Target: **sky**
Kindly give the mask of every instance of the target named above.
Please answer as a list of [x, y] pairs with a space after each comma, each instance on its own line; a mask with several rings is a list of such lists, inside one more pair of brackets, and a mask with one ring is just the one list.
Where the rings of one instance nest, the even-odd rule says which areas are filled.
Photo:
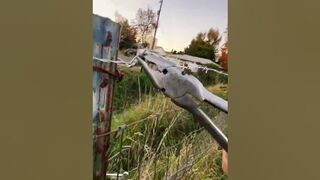
[[[157, 35], [158, 42], [157, 45], [163, 47], [166, 51], [170, 51], [173, 49], [178, 51], [182, 50], [189, 45], [192, 39], [195, 38], [198, 33], [207, 31], [211, 27], [219, 30], [224, 37], [223, 42], [226, 38], [226, 31], [228, 23], [228, 0], [163, 0], [163, 4], [159, 24]], [[149, 7], [156, 12], [160, 6], [159, 0], [93, 0], [93, 13], [115, 20], [115, 12], [117, 12], [129, 20], [130, 23], [135, 17], [136, 13], [139, 8], [145, 9]]]

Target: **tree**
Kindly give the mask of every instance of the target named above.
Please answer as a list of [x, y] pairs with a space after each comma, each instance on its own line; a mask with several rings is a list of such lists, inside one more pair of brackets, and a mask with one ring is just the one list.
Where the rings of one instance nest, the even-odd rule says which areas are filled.
[[121, 22], [121, 28], [120, 43], [120, 49], [127, 48], [131, 48], [135, 46], [136, 46], [136, 37], [137, 33], [136, 29], [129, 25], [128, 20], [124, 20], [126, 21]]
[[221, 55], [219, 59], [219, 63], [226, 72], [228, 71], [228, 47], [227, 45], [228, 41], [224, 43], [223, 47], [221, 47]]
[[227, 73], [228, 71], [228, 30], [227, 27], [224, 33], [226, 34], [226, 38], [225, 42], [221, 48], [221, 54], [218, 60], [218, 62]]
[[172, 54], [177, 54], [177, 51], [173, 49], [171, 51]]
[[210, 28], [207, 34], [207, 40], [209, 44], [216, 46], [218, 46], [218, 45], [220, 42], [222, 38], [222, 37], [217, 29]]
[[148, 44], [147, 41], [147, 37], [154, 29], [156, 25], [156, 14], [149, 8], [145, 10], [139, 8], [136, 14], [136, 17], [134, 21], [133, 22], [134, 25], [137, 29], [139, 35], [139, 39], [141, 44]]
[[212, 28], [211, 27], [207, 33], [200, 32], [191, 42], [190, 44], [186, 49], [185, 47], [185, 52], [186, 54], [198, 57], [206, 58], [209, 59], [214, 60], [217, 58], [218, 48], [219, 44], [221, 40], [221, 36], [218, 30], [216, 30]]
[[135, 46], [136, 45], [136, 41], [137, 31], [134, 27], [130, 25], [127, 19], [122, 16], [117, 12], [115, 14], [116, 20], [121, 26], [121, 30], [120, 39], [119, 48], [121, 49], [126, 48], [131, 48]]

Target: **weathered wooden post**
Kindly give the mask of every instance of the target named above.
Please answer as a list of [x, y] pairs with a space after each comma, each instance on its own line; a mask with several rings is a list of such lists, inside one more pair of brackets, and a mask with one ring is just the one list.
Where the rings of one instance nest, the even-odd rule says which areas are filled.
[[[108, 161], [107, 153], [109, 146], [109, 136], [105, 135], [106, 133], [110, 132], [111, 128], [112, 106], [115, 82], [118, 76], [115, 63], [107, 62], [108, 60], [117, 61], [117, 56], [119, 43], [120, 29], [120, 25], [108, 19], [97, 15], [93, 15], [93, 44], [92, 48], [93, 52], [93, 113], [93, 130], [94, 138], [93, 149], [94, 163], [93, 176], [94, 180], [105, 180]], [[106, 62], [97, 60], [96, 58], [105, 59]]]

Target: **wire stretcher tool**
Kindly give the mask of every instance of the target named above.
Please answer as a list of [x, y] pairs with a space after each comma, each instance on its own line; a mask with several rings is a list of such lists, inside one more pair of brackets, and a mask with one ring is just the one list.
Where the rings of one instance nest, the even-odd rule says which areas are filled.
[[145, 72], [150, 78], [155, 87], [159, 89], [177, 105], [183, 108], [192, 114], [197, 121], [205, 128], [224, 150], [228, 152], [228, 139], [223, 133], [211, 120], [198, 106], [195, 100], [193, 100], [193, 97], [200, 101], [204, 101], [207, 102], [216, 108], [228, 114], [228, 102], [225, 100], [213, 94], [206, 89], [198, 79], [193, 76], [188, 74], [182, 69], [177, 66], [172, 62], [168, 60], [164, 57], [156, 53], [149, 50], [143, 49], [145, 50], [139, 50], [136, 57], [139, 63], [142, 67]]

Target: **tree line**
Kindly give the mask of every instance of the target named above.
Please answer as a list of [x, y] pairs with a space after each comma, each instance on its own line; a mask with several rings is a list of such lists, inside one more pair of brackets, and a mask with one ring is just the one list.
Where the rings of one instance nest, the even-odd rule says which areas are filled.
[[[120, 38], [120, 49], [124, 49], [141, 47], [150, 47], [150, 40], [148, 43], [148, 37], [153, 39], [152, 34], [156, 27], [156, 22], [157, 14], [153, 10], [149, 8], [145, 9], [140, 8], [136, 13], [136, 17], [129, 24], [129, 20], [124, 17], [118, 13], [115, 14], [116, 20], [122, 27]], [[222, 36], [218, 29], [211, 28], [206, 32], [199, 32], [194, 39], [192, 39], [189, 45], [182, 51], [178, 52], [174, 50], [171, 51], [172, 54], [186, 54], [198, 57], [209, 59], [213, 61], [218, 62], [223, 68], [223, 69], [227, 70], [228, 52], [227, 41], [220, 47], [220, 43], [222, 39]]]
[[144, 47], [149, 47], [150, 43], [147, 38], [150, 37], [156, 26], [156, 13], [149, 8], [145, 9], [143, 9], [139, 8], [136, 14], [135, 20], [134, 18], [130, 24], [128, 20], [129, 19], [127, 19], [118, 13], [115, 14], [116, 20], [121, 26], [120, 45], [120, 49], [124, 49], [136, 47], [138, 46], [138, 44]]

